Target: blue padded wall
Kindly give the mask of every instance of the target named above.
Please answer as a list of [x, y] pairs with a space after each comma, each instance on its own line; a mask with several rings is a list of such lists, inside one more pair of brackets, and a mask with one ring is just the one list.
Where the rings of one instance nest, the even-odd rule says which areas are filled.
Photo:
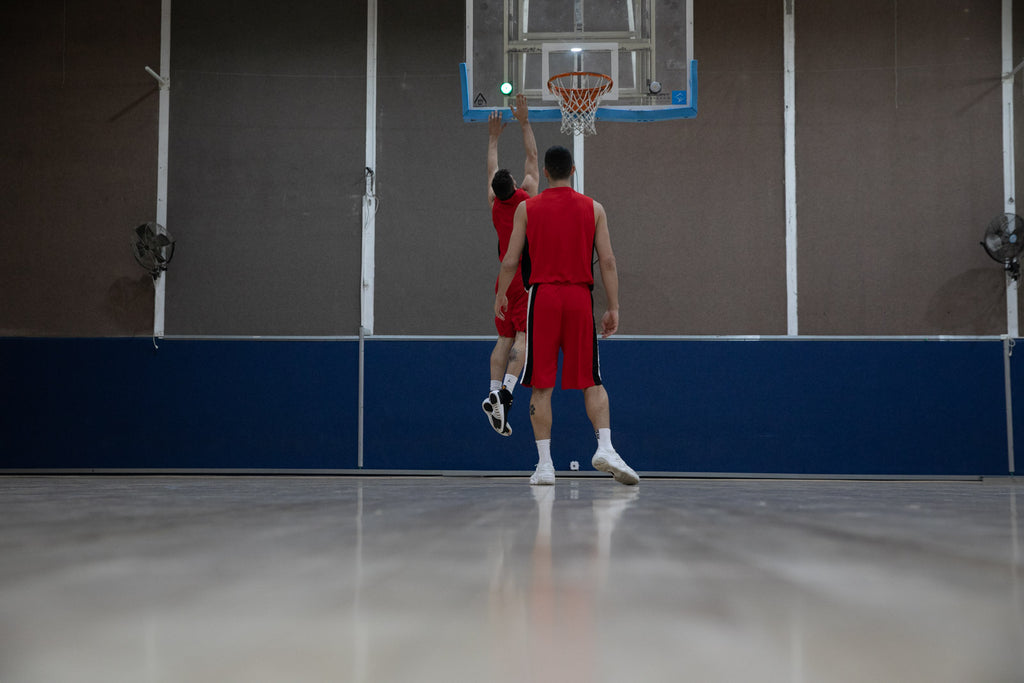
[[[603, 377], [610, 395], [614, 443], [639, 472], [730, 474], [901, 476], [987, 476], [1008, 474], [1003, 352], [1000, 340], [948, 341], [902, 340], [801, 340], [613, 339], [600, 344]], [[0, 416], [0, 469], [188, 469], [355, 470], [358, 466], [358, 341], [162, 340], [157, 351], [148, 338], [129, 339], [0, 339], [0, 373], [7, 406]], [[532, 469], [536, 457], [528, 416], [529, 389], [518, 388], [511, 414], [514, 435], [502, 439], [490, 429], [479, 406], [487, 387], [488, 340], [369, 338], [365, 345], [364, 469], [374, 471], [523, 471]], [[576, 459], [586, 472], [595, 443], [579, 391], [558, 391], [554, 394], [553, 458], [560, 471]], [[1024, 377], [1014, 369], [1014, 396], [1024, 396]], [[1017, 423], [1024, 417], [1024, 405], [1013, 412]]]
[[0, 468], [355, 468], [357, 436], [357, 342], [161, 341], [157, 351], [149, 338], [128, 339], [0, 339], [1, 375], [10, 407], [0, 415]]
[[[637, 470], [670, 472], [912, 476], [1006, 475], [1007, 465], [1002, 345], [995, 341], [611, 340], [600, 344], [603, 379], [610, 396], [614, 445]], [[536, 459], [528, 419], [528, 390], [518, 389], [510, 419], [515, 431], [507, 440], [489, 431], [479, 405], [484, 393], [490, 342], [377, 341], [367, 346], [366, 467], [487, 470], [532, 469]], [[557, 469], [567, 469], [574, 459], [587, 471], [595, 443], [579, 391], [555, 391], [552, 451]], [[394, 400], [402, 377], [416, 377], [421, 396], [419, 406]], [[397, 379], [379, 384], [372, 379], [386, 368]]]
[[619, 442], [639, 469], [735, 473], [906, 475], [990, 475], [1007, 473], [1004, 387], [1002, 350], [999, 342], [761, 340], [757, 341], [645, 341], [607, 344], [601, 352], [610, 390], [615, 391], [614, 423]]

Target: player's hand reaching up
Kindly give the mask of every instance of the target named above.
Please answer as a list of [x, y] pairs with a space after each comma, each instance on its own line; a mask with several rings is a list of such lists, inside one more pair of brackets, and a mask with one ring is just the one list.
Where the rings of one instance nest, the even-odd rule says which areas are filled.
[[513, 115], [521, 124], [528, 121], [529, 110], [526, 98], [523, 93], [517, 93], [515, 104], [510, 106]]
[[492, 138], [496, 138], [499, 137], [507, 123], [502, 120], [502, 112], [495, 110], [490, 113], [488, 118], [489, 128], [489, 133]]

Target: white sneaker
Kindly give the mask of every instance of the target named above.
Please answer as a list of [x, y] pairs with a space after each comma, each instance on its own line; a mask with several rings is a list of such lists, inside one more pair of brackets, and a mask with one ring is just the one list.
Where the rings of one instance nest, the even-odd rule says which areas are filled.
[[555, 484], [555, 473], [552, 463], [542, 464], [538, 463], [535, 471], [530, 478], [530, 485], [535, 486], [550, 486]]
[[605, 450], [599, 447], [592, 459], [592, 466], [597, 470], [611, 473], [617, 482], [627, 485], [636, 485], [639, 481], [639, 477], [635, 471], [627, 465], [617, 453], [617, 452], [611, 449]]

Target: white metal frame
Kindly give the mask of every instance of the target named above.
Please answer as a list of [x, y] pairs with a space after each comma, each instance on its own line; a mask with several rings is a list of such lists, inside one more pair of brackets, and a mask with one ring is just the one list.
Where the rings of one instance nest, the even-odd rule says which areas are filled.
[[787, 308], [787, 334], [794, 336], [799, 334], [798, 316], [797, 237], [797, 214], [795, 136], [795, 0], [783, 0], [784, 6], [784, 141], [785, 189], [786, 255]]
[[[619, 42], [572, 43], [562, 42], [557, 43], [551, 42], [542, 44], [542, 69], [541, 82], [542, 98], [547, 101], [554, 101], [560, 99], [556, 95], [550, 92], [547, 86], [549, 78], [558, 74], [552, 74], [549, 61], [551, 53], [565, 53], [579, 51], [580, 55], [586, 52], [607, 52], [610, 66], [610, 76], [612, 80], [612, 86], [609, 92], [603, 96], [602, 100], [616, 101], [619, 97]], [[583, 67], [582, 71], [589, 71]]]
[[[156, 218], [157, 223], [167, 227], [168, 152], [169, 130], [169, 97], [171, 5], [171, 0], [162, 0], [161, 9], [160, 75], [157, 80], [160, 84], [159, 101], [157, 197]], [[166, 277], [165, 272], [160, 272], [154, 281], [154, 319], [153, 336], [155, 340], [164, 336], [165, 319]], [[147, 67], [147, 71], [152, 74], [152, 70]]]
[[376, 115], [377, 73], [377, 0], [367, 0], [367, 62], [366, 83], [365, 190], [362, 205], [361, 310], [361, 325], [368, 334], [372, 334], [374, 326], [375, 233], [375, 217], [377, 206], [375, 191], [377, 119]]
[[[1015, 156], [1013, 130], [1014, 124], [1013, 85], [1016, 71], [1013, 67], [1012, 0], [1002, 0], [1002, 65], [1003, 133], [1004, 211], [1008, 213], [1016, 213], [1015, 202]], [[1011, 379], [1011, 360], [1015, 338], [1019, 336], [1017, 282], [1007, 271], [1006, 279], [1007, 333], [1004, 337], [1004, 373], [1008, 461], [1008, 469], [1011, 475], [1015, 473], [1012, 384]]]
[[[1015, 166], [1013, 130], [1014, 126], [1013, 87], [1016, 70], [1013, 67], [1012, 0], [1002, 0], [1002, 68], [1003, 80], [1002, 84], [1004, 195], [1004, 211], [1008, 213], [1016, 213], [1015, 202]], [[1011, 337], [1019, 337], [1018, 310], [1018, 283], [1008, 272], [1006, 276], [1007, 334]]]
[[364, 444], [365, 350], [365, 336], [373, 334], [374, 321], [375, 247], [375, 218], [377, 203], [375, 191], [376, 177], [376, 145], [377, 121], [376, 110], [377, 74], [377, 0], [367, 0], [367, 63], [366, 86], [365, 187], [362, 207], [361, 275], [359, 349], [357, 466], [363, 468]]

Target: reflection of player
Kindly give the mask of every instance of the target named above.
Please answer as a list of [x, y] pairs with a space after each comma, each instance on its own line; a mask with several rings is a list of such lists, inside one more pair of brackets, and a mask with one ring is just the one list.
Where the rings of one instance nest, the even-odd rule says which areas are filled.
[[[514, 213], [520, 203], [537, 192], [539, 180], [537, 149], [533, 132], [528, 119], [529, 112], [525, 96], [520, 93], [512, 110], [514, 116], [520, 123], [526, 157], [522, 184], [519, 188], [508, 169], [498, 169], [498, 139], [505, 125], [500, 112], [494, 110], [489, 117], [489, 137], [487, 158], [488, 200], [492, 209], [492, 221], [498, 237], [499, 260], [504, 258], [511, 234]], [[511, 427], [508, 423], [508, 410], [512, 403], [513, 392], [524, 364], [527, 297], [518, 268], [508, 289], [509, 308], [504, 318], [494, 317], [498, 337], [490, 358], [490, 381], [489, 394], [482, 406], [494, 430], [505, 437], [511, 435]]]
[[[537, 509], [537, 523], [528, 570], [523, 573], [522, 557], [509, 551], [520, 546], [515, 542], [507, 549], [503, 542], [491, 580], [489, 605], [494, 641], [495, 668], [490, 679], [495, 681], [554, 680], [570, 683], [600, 680], [597, 672], [602, 654], [597, 647], [598, 637], [596, 605], [600, 593], [607, 589], [613, 532], [626, 511], [640, 496], [639, 488], [616, 488], [610, 496], [593, 499], [591, 506], [596, 535], [589, 547], [576, 536], [580, 530], [593, 528], [583, 515], [586, 508], [575, 500], [565, 504], [559, 499], [560, 519], [557, 530], [567, 532], [556, 549], [553, 543], [553, 513], [556, 491], [552, 486], [531, 488]], [[525, 658], [519, 656], [523, 651], [530, 654]]]
[[611, 446], [609, 399], [601, 381], [593, 307], [592, 253], [596, 250], [609, 307], [601, 320], [604, 338], [618, 330], [618, 276], [604, 206], [570, 187], [574, 167], [571, 151], [557, 145], [545, 153], [544, 171], [550, 186], [543, 193], [520, 204], [516, 211], [508, 249], [502, 262], [494, 308], [496, 317], [503, 317], [508, 304], [505, 292], [513, 279], [522, 257], [522, 276], [529, 290], [527, 357], [523, 374], [523, 385], [532, 387], [530, 414], [540, 459], [530, 484], [554, 485], [555, 477], [550, 452], [551, 419], [551, 397], [558, 369], [559, 350], [563, 357], [561, 381], [564, 389], [583, 389], [586, 411], [598, 438], [598, 447], [591, 461], [596, 469], [611, 473], [619, 483], [637, 485], [639, 478]]

